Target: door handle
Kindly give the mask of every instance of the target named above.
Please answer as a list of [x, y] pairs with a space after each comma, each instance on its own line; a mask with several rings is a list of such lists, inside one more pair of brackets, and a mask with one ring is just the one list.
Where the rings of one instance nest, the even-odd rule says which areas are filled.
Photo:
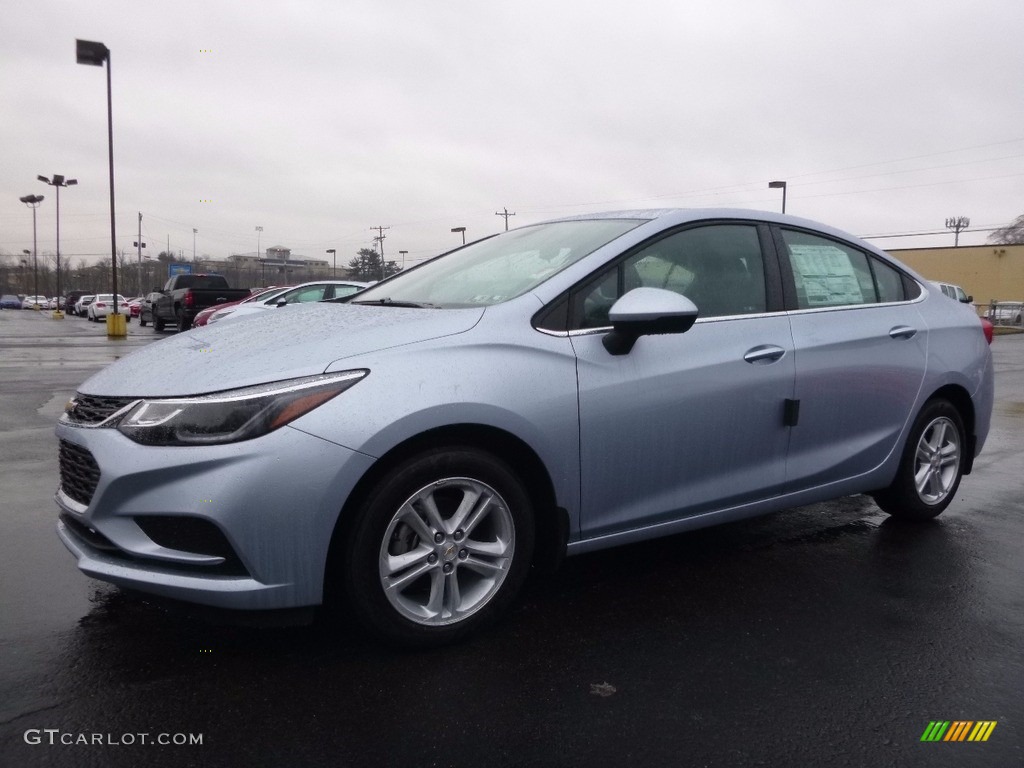
[[907, 326], [896, 326], [889, 331], [889, 336], [894, 339], [909, 339], [915, 336], [917, 332], [917, 329]]
[[744, 360], [749, 363], [763, 365], [772, 363], [777, 361], [783, 357], [786, 351], [782, 348], [774, 345], [761, 345], [751, 349], [744, 354]]

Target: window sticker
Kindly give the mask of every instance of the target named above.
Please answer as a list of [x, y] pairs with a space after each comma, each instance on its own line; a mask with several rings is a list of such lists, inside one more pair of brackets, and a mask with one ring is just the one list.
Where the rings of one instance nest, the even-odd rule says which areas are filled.
[[832, 245], [789, 244], [790, 251], [796, 279], [801, 282], [806, 299], [806, 307], [831, 306], [850, 304], [860, 304], [865, 302], [854, 267], [849, 256], [844, 250]]

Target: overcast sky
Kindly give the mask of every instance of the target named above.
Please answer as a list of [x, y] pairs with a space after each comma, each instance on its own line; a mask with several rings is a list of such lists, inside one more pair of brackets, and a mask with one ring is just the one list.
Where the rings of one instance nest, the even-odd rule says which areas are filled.
[[[152, 257], [168, 246], [191, 257], [195, 227], [197, 252], [219, 258], [256, 249], [279, 244], [310, 258], [336, 247], [339, 266], [371, 243], [378, 225], [386, 226], [386, 257], [424, 259], [461, 242], [450, 228], [465, 225], [470, 240], [502, 229], [507, 207], [511, 227], [580, 212], [648, 207], [724, 206], [779, 210], [782, 196], [767, 181], [788, 180], [788, 211], [863, 235], [943, 231], [947, 216], [968, 215], [974, 228], [1003, 226], [1024, 211], [1024, 4], [1018, 0], [980, 0], [959, 4], [919, 0], [707, 0], [635, 0], [631, 4], [549, 0], [406, 1], [292, 0], [271, 4], [224, 0], [8, 2], [0, 26], [0, 252], [32, 248], [31, 213], [17, 198], [31, 193], [47, 196], [39, 212], [39, 252], [55, 249], [54, 191], [35, 179], [59, 173], [80, 183], [61, 192], [61, 252], [75, 263], [110, 257], [105, 71], [75, 64], [75, 38], [100, 41], [112, 51], [117, 246], [132, 251], [141, 210], [143, 238]], [[874, 241], [890, 248], [953, 244], [952, 234]], [[988, 232], [967, 232], [960, 243], [983, 243]]]

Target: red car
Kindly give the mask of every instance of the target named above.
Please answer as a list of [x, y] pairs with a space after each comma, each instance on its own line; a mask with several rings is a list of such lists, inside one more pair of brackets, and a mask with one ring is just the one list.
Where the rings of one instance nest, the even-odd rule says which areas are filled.
[[282, 291], [292, 286], [273, 286], [268, 288], [260, 289], [246, 297], [239, 300], [224, 303], [209, 307], [203, 310], [196, 315], [191, 327], [193, 328], [206, 325], [211, 315], [215, 312], [227, 307], [252, 301], [262, 296], [268, 296], [272, 293]]
[[131, 317], [140, 317], [142, 297], [138, 298], [128, 299], [129, 312]]

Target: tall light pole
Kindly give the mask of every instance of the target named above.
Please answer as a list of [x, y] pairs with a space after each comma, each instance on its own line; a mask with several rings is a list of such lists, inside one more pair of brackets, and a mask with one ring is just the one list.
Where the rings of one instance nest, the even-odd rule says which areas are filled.
[[[56, 250], [57, 272], [57, 297], [63, 296], [61, 289], [61, 258], [59, 234], [60, 234], [59, 219], [60, 214], [59, 195], [59, 188], [77, 185], [77, 179], [66, 179], [61, 175], [54, 174], [51, 179], [41, 175], [37, 176], [37, 179], [42, 182], [54, 187], [56, 192]], [[62, 319], [64, 315], [59, 306], [54, 312], [52, 316], [55, 319]]]
[[196, 237], [198, 230], [195, 228], [193, 228], [193, 263], [196, 259]]
[[76, 61], [80, 64], [102, 67], [106, 62], [107, 90], [108, 143], [111, 235], [113, 311], [107, 317], [107, 334], [111, 337], [123, 337], [127, 335], [126, 324], [119, 313], [115, 213], [114, 170], [113, 155], [112, 114], [111, 63], [110, 51], [103, 43], [77, 39], [76, 44]]
[[403, 272], [405, 268], [405, 258], [409, 251], [405, 250], [400, 250], [399, 252], [402, 257], [402, 264], [401, 268]]
[[782, 213], [786, 214], [786, 205], [787, 181], [770, 181], [767, 188], [774, 189], [782, 188]]
[[[36, 210], [45, 197], [41, 195], [29, 195], [18, 198], [20, 201], [32, 208], [33, 220], [33, 249], [32, 253], [33, 259], [34, 281], [34, 296], [38, 296], [38, 276], [37, 253], [37, 239], [36, 216]], [[58, 292], [58, 304], [61, 297]]]
[[266, 287], [265, 282], [265, 273], [264, 264], [261, 258], [260, 251], [260, 242], [261, 234], [263, 230], [263, 226], [256, 226], [255, 230], [257, 233], [258, 242], [257, 253], [257, 258], [261, 265], [261, 287]]
[[462, 237], [462, 244], [465, 245], [466, 241], [465, 233], [466, 231], [466, 227], [455, 227], [451, 229], [451, 233], [461, 233]]
[[332, 275], [336, 280], [336, 249], [327, 249], [326, 252], [328, 254], [332, 254], [334, 258]]

